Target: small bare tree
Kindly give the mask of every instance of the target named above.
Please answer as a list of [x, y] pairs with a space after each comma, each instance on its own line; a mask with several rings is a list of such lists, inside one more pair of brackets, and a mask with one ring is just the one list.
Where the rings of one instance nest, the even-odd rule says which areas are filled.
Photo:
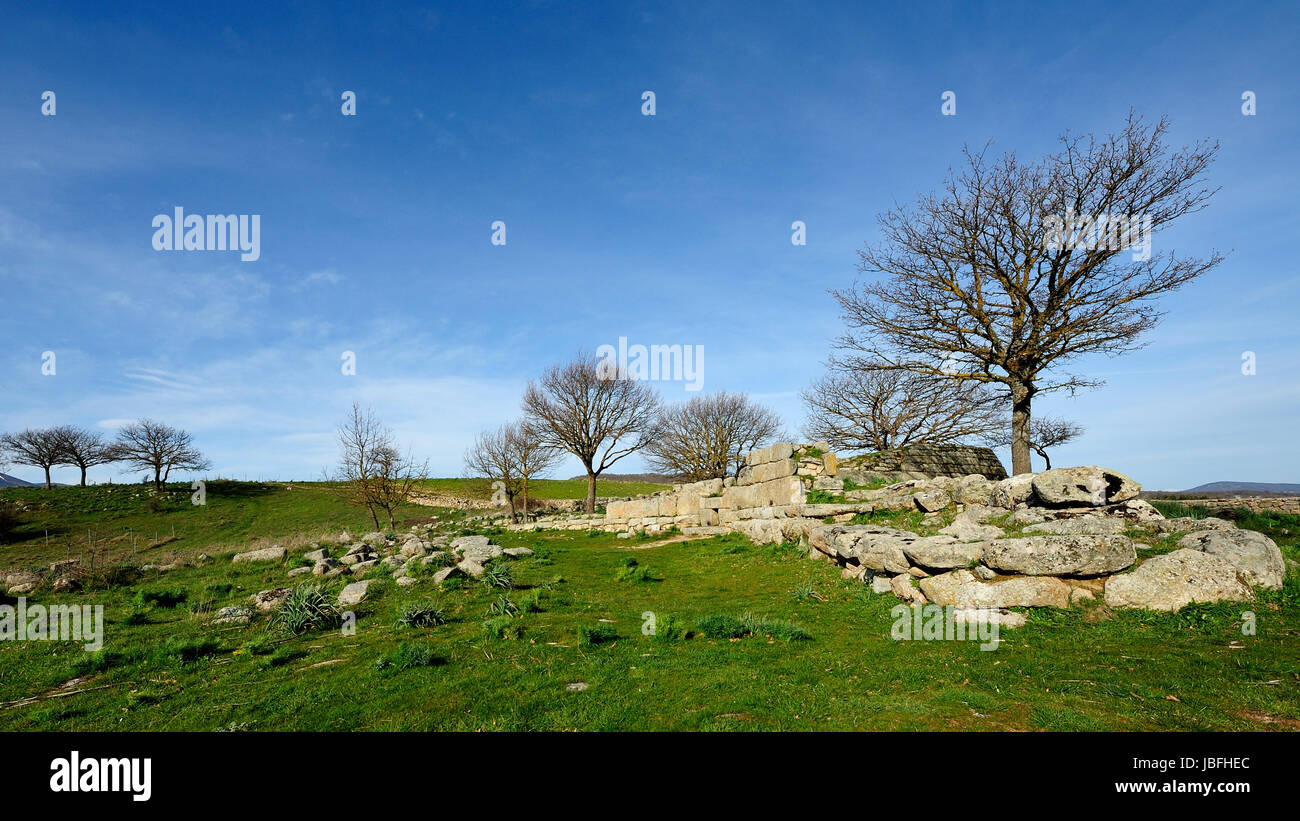
[[1010, 400], [1013, 473], [1030, 472], [1031, 400], [1039, 393], [1102, 384], [1079, 375], [1059, 372], [1069, 361], [1092, 354], [1117, 355], [1141, 346], [1140, 338], [1161, 318], [1154, 301], [1214, 268], [1223, 257], [1178, 258], [1171, 252], [1151, 253], [1151, 233], [1205, 206], [1214, 192], [1202, 182], [1218, 150], [1217, 143], [1202, 143], [1172, 151], [1166, 146], [1167, 121], [1149, 127], [1132, 113], [1120, 132], [1100, 140], [1063, 136], [1061, 152], [1026, 164], [1010, 153], [993, 162], [967, 150], [965, 170], [946, 179], [942, 194], [922, 196], [913, 207], [894, 209], [878, 217], [885, 242], [860, 252], [859, 271], [872, 279], [835, 294], [849, 328], [839, 345], [892, 369], [1003, 386]]
[[515, 473], [519, 478], [523, 509], [523, 520], [528, 521], [530, 517], [529, 496], [529, 484], [532, 479], [544, 474], [553, 468], [564, 457], [562, 452], [545, 444], [536, 428], [521, 420], [506, 427], [506, 434], [508, 451], [515, 462]]
[[881, 451], [923, 442], [948, 443], [984, 438], [1005, 427], [1005, 414], [1001, 412], [1001, 398], [979, 383], [957, 381], [950, 378], [875, 367], [858, 358], [839, 359], [832, 357], [827, 373], [800, 394], [808, 411], [803, 434], [811, 441], [827, 441], [838, 452]]
[[[1047, 449], [1061, 445], [1080, 437], [1085, 431], [1081, 425], [1061, 418], [1051, 417], [1035, 417], [1030, 423], [1030, 448], [1044, 460], [1046, 470], [1051, 470], [1051, 464]], [[1009, 431], [1004, 425], [998, 435], [991, 436], [988, 441], [990, 446], [999, 447], [1011, 444], [1011, 437]]]
[[503, 493], [510, 508], [512, 520], [518, 518], [515, 501], [522, 488], [522, 484], [513, 450], [513, 446], [509, 440], [509, 426], [503, 425], [496, 429], [481, 432], [464, 455], [466, 474], [472, 478], [480, 478], [493, 484], [495, 491], [495, 483], [501, 482], [499, 490]]
[[0, 446], [7, 460], [15, 464], [40, 468], [44, 470], [44, 488], [48, 490], [51, 486], [50, 470], [54, 465], [65, 464], [65, 455], [57, 428], [49, 429], [26, 429], [17, 433], [7, 433], [0, 437]]
[[141, 470], [151, 471], [154, 489], [160, 492], [173, 470], [199, 471], [208, 469], [211, 464], [194, 445], [192, 437], [188, 432], [154, 420], [142, 419], [121, 428], [110, 450], [114, 461], [121, 461]]
[[753, 401], [743, 393], [731, 394], [721, 391], [668, 406], [659, 414], [646, 447], [647, 462], [657, 471], [680, 477], [688, 481], [696, 481], [738, 474], [746, 452], [778, 438], [783, 427], [780, 418], [774, 411]]
[[403, 455], [392, 434], [377, 418], [372, 410], [362, 410], [359, 404], [354, 403], [349, 416], [336, 432], [340, 447], [340, 459], [335, 480], [344, 484], [352, 501], [365, 507], [371, 516], [375, 529], [380, 530], [379, 510], [385, 512], [390, 528], [395, 528], [395, 513], [398, 507], [408, 501], [419, 483], [427, 475], [427, 462], [416, 464], [409, 455]]
[[538, 382], [529, 381], [522, 402], [526, 422], [535, 430], [542, 445], [571, 453], [579, 459], [587, 472], [588, 490], [585, 508], [589, 514], [595, 511], [597, 477], [616, 462], [648, 444], [645, 435], [654, 423], [659, 403], [657, 395], [647, 383], [607, 372], [594, 355], [580, 351], [574, 361], [549, 367]]
[[117, 460], [115, 449], [102, 433], [66, 424], [53, 429], [63, 453], [64, 463], [76, 466], [80, 469], [80, 486], [86, 487], [87, 471], [90, 467], [111, 463]]

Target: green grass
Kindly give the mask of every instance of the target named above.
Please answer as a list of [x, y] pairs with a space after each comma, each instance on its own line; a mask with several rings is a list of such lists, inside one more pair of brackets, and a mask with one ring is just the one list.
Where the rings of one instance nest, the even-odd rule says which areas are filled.
[[[560, 500], [586, 499], [588, 482], [584, 479], [557, 480], [551, 479], [537, 479], [529, 482], [529, 494], [531, 499]], [[490, 482], [482, 480], [454, 478], [427, 479], [421, 486], [429, 492], [458, 496], [464, 498], [487, 501], [491, 496]], [[641, 482], [610, 481], [597, 479], [597, 497], [620, 497], [650, 494], [670, 489], [672, 485]]]
[[[269, 630], [265, 614], [245, 626], [212, 626], [205, 615], [270, 587], [294, 587], [284, 575], [291, 564], [235, 564], [219, 559], [76, 594], [33, 593], [33, 603], [103, 604], [106, 616], [103, 650], [90, 654], [71, 642], [0, 642], [0, 730], [146, 731], [279, 730], [1266, 730], [1294, 728], [1300, 720], [1300, 582], [1292, 572], [1284, 589], [1253, 604], [1196, 605], [1174, 614], [1107, 610], [1104, 606], [1030, 611], [1027, 627], [1003, 633], [999, 649], [981, 653], [976, 642], [902, 642], [890, 640], [892, 597], [871, 595], [828, 562], [810, 562], [798, 545], [755, 545], [736, 535], [650, 546], [600, 534], [544, 532], [496, 534], [502, 546], [530, 546], [543, 558], [513, 561], [514, 592], [472, 582], [438, 588], [426, 579], [406, 589], [381, 573], [357, 607], [355, 634], [334, 628], [309, 630], [297, 636]], [[255, 495], [261, 521], [278, 523], [291, 536], [352, 512], [302, 502], [298, 487]], [[1242, 517], [1277, 540], [1289, 559], [1300, 558], [1300, 517]], [[653, 566], [653, 584], [619, 582], [620, 569]], [[36, 564], [63, 557], [27, 542], [21, 548]], [[105, 530], [140, 513], [129, 507], [100, 520]], [[76, 676], [73, 696], [12, 704], [53, 693]], [[1257, 636], [1242, 636], [1242, 614], [1247, 608], [1257, 614]], [[320, 581], [331, 602], [347, 577]], [[657, 634], [642, 633], [646, 612], [656, 614]], [[191, 535], [195, 551], [215, 549]]]

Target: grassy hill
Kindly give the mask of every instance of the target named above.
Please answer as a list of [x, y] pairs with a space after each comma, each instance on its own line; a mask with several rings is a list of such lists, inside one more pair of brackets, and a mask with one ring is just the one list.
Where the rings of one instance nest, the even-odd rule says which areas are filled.
[[[88, 654], [74, 642], [0, 641], [0, 730], [691, 730], [744, 729], [1011, 730], [1292, 729], [1300, 727], [1300, 585], [1292, 572], [1285, 589], [1250, 605], [1191, 606], [1175, 614], [1109, 610], [1102, 605], [1028, 612], [1028, 626], [1003, 635], [999, 649], [984, 653], [974, 641], [894, 641], [889, 637], [896, 601], [848, 581], [828, 562], [810, 562], [796, 545], [756, 546], [736, 535], [687, 542], [675, 537], [624, 539], [601, 533], [492, 533], [503, 546], [529, 546], [536, 555], [512, 563], [513, 588], [496, 590], [476, 581], [399, 587], [384, 568], [374, 569], [371, 593], [358, 607], [355, 636], [331, 629], [281, 636], [261, 616], [246, 626], [214, 626], [208, 618], [219, 607], [244, 604], [257, 591], [294, 585], [287, 575], [314, 534], [367, 531], [366, 518], [322, 485], [234, 483], [210, 488], [206, 508], [190, 506], [187, 486], [153, 510], [140, 488], [2, 492], [34, 505], [15, 545], [0, 547], [5, 566], [40, 564], [63, 557], [31, 530], [42, 523], [67, 536], [89, 526], [102, 534], [177, 530], [176, 541], [142, 550], [76, 593], [33, 592], [28, 602], [104, 605], [106, 620], [103, 650]], [[1240, 522], [1273, 535], [1289, 558], [1296, 558], [1300, 517], [1259, 516]], [[286, 562], [232, 565], [229, 551], [274, 539], [293, 546]], [[164, 573], [129, 569], [170, 551], [213, 558]], [[448, 536], [466, 532], [458, 513], [418, 508], [403, 511], [412, 521], [431, 518]], [[415, 605], [438, 608], [446, 621], [436, 626], [402, 626], [402, 614]], [[1241, 635], [1244, 609], [1258, 614], [1258, 635]], [[642, 634], [646, 613], [655, 613], [659, 634]], [[330, 600], [350, 578], [324, 581]], [[518, 615], [493, 621], [494, 609], [519, 608]]]

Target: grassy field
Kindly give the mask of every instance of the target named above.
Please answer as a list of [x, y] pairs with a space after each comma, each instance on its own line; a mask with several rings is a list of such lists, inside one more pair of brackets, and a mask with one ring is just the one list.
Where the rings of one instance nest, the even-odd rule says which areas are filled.
[[[154, 550], [213, 556], [202, 565], [165, 572], [99, 574], [97, 583], [76, 594], [33, 593], [28, 603], [103, 604], [107, 621], [102, 652], [89, 654], [72, 642], [0, 642], [0, 730], [844, 730], [1275, 730], [1300, 728], [1300, 584], [1292, 573], [1284, 590], [1251, 605], [1192, 606], [1174, 614], [1116, 611], [1097, 605], [1063, 611], [1031, 610], [1027, 627], [1003, 633], [999, 649], [984, 653], [976, 642], [891, 640], [893, 597], [875, 595], [794, 546], [755, 546], [737, 535], [690, 541], [565, 533], [496, 533], [502, 546], [530, 546], [537, 555], [514, 562], [515, 587], [501, 591], [473, 581], [440, 589], [427, 579], [403, 589], [381, 571], [361, 606], [354, 636], [330, 629], [287, 638], [269, 629], [265, 617], [246, 626], [211, 626], [206, 615], [264, 589], [291, 585], [285, 571], [297, 562], [237, 566], [227, 560], [234, 544], [269, 529], [290, 536], [349, 528], [364, 533], [364, 520], [324, 488], [259, 486], [209, 496], [208, 510], [139, 510], [132, 501], [94, 515], [103, 532], [174, 520], [182, 537]], [[1261, 517], [1245, 522], [1277, 538], [1288, 558], [1297, 559], [1298, 517]], [[8, 566], [62, 559], [55, 551], [40, 556], [41, 539], [0, 549]], [[92, 513], [51, 496], [46, 520], [77, 530]], [[446, 621], [436, 626], [400, 626], [401, 612], [415, 604], [437, 607]], [[1257, 614], [1258, 635], [1242, 636], [1242, 614], [1247, 608]], [[644, 613], [655, 613], [659, 636], [642, 635]], [[452, 534], [462, 531], [453, 514], [438, 514]], [[494, 609], [512, 606], [521, 612], [489, 621]], [[747, 616], [757, 634], [733, 638]], [[347, 578], [328, 581], [331, 600]]]

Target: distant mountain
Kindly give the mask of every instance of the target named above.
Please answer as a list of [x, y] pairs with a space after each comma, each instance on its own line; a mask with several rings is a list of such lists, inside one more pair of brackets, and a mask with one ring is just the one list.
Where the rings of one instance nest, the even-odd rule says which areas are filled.
[[41, 486], [37, 483], [34, 483], [19, 479], [8, 474], [0, 473], [0, 487], [30, 487]]
[[1181, 492], [1186, 493], [1222, 493], [1245, 492], [1258, 492], [1276, 494], [1293, 494], [1300, 495], [1300, 484], [1292, 483], [1271, 483], [1219, 481], [1198, 486]]

